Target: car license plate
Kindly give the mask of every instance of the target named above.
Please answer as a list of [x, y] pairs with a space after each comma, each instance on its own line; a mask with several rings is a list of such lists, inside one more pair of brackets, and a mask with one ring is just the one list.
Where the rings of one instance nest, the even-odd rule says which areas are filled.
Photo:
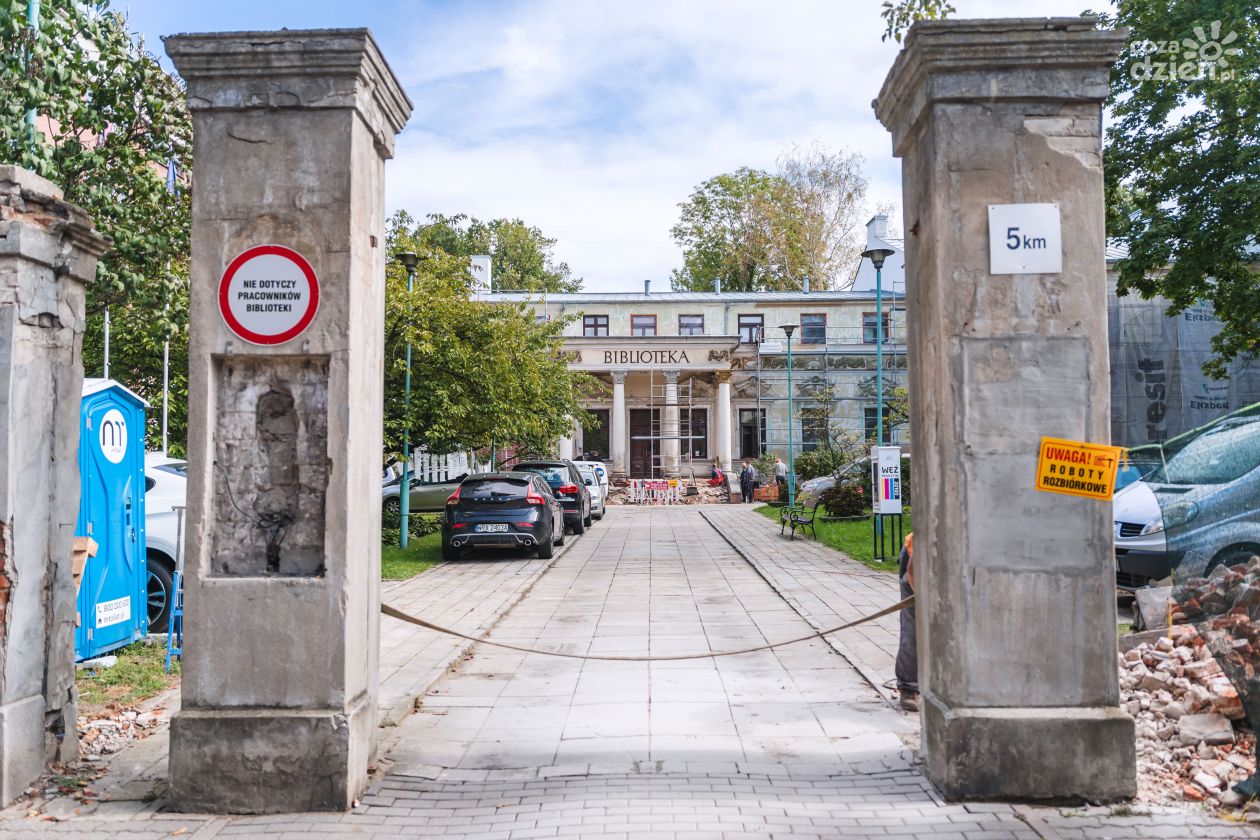
[[508, 532], [508, 525], [505, 523], [499, 523], [497, 524], [479, 524], [475, 526], [474, 530], [481, 533]]

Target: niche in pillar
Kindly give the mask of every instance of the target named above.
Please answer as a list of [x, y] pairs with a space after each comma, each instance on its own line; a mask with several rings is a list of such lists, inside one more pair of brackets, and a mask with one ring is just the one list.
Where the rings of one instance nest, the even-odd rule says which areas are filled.
[[324, 573], [325, 500], [329, 473], [327, 422], [329, 357], [222, 356], [215, 359], [216, 401], [221, 420], [214, 444], [214, 526], [208, 530], [212, 541], [210, 575], [224, 577], [321, 577]]

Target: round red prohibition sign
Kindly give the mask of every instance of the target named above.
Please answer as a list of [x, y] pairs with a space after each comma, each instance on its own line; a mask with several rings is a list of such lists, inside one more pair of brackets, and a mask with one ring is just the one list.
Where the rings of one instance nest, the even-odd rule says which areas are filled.
[[312, 322], [318, 308], [320, 294], [318, 280], [309, 262], [293, 249], [277, 245], [260, 245], [248, 249], [232, 260], [222, 276], [219, 287], [219, 307], [222, 318], [231, 331], [247, 342], [262, 345], [274, 345], [286, 342], [300, 335]]

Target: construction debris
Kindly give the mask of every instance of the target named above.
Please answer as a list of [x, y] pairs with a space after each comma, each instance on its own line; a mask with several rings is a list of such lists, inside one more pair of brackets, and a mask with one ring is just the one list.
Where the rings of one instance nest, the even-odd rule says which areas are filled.
[[1122, 655], [1120, 677], [1123, 707], [1136, 722], [1139, 800], [1165, 805], [1181, 801], [1203, 802], [1213, 807], [1240, 805], [1241, 798], [1229, 791], [1230, 786], [1255, 773], [1255, 737], [1248, 728], [1233, 723], [1245, 721], [1244, 707], [1235, 689], [1193, 625], [1176, 625], [1156, 641], [1144, 643]]
[[89, 719], [82, 717], [78, 718], [79, 752], [81, 760], [88, 762], [96, 762], [125, 748], [134, 742], [146, 737], [167, 721], [167, 713], [162, 707], [142, 711], [132, 708], [117, 710], [105, 717]]

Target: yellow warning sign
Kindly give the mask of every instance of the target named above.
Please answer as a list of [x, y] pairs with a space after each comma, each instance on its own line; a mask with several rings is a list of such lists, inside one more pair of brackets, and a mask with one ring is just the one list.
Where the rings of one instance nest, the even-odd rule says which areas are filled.
[[1037, 468], [1036, 489], [1110, 501], [1113, 495], [1118, 466], [1124, 450], [1118, 447], [1043, 437], [1041, 441]]

